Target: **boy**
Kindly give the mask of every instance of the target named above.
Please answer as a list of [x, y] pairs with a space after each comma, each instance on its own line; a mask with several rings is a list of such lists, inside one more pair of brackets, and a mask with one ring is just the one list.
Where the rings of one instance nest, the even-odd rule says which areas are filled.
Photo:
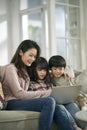
[[65, 70], [66, 66], [66, 62], [64, 58], [63, 57], [59, 55], [54, 55], [56, 56], [52, 56], [49, 60], [49, 66], [51, 70], [52, 74], [52, 82], [54, 86], [61, 86], [62, 88], [63, 85], [67, 87], [67, 86], [74, 85], [74, 84], [73, 80], [67, 75], [66, 77]]
[[[62, 56], [58, 55], [56, 55], [52, 56], [49, 60], [49, 67], [51, 71], [51, 77], [53, 78], [51, 78], [53, 85], [58, 87], [59, 85], [59, 87], [66, 86], [66, 87], [72, 85], [74, 85], [74, 83], [72, 79], [68, 76], [65, 74], [66, 62], [64, 58]], [[86, 126], [82, 126], [84, 125], [80, 122], [79, 122], [76, 120], [74, 115], [75, 115], [76, 112], [79, 111], [78, 105], [77, 107], [75, 103], [70, 103], [66, 104], [61, 104], [62, 107], [65, 107], [66, 111], [67, 109], [71, 116], [70, 117], [71, 121], [72, 119], [73, 128], [76, 130], [82, 130], [76, 125], [75, 120], [78, 122], [78, 124], [78, 125], [83, 128]]]

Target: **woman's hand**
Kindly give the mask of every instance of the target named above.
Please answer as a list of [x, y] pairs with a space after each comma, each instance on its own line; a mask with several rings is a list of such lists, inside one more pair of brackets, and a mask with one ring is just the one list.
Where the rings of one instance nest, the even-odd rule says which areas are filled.
[[50, 96], [52, 92], [52, 88], [47, 89], [40, 92], [42, 92], [41, 97], [46, 97]]

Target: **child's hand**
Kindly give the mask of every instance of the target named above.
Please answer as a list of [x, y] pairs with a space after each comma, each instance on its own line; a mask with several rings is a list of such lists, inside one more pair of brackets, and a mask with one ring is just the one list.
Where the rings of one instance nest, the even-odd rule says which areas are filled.
[[65, 72], [64, 73], [65, 78], [69, 79], [70, 80], [73, 78], [71, 77]]
[[71, 86], [74, 85], [75, 85], [75, 81], [74, 78], [70, 77], [67, 73], [64, 73], [65, 78], [68, 79]]

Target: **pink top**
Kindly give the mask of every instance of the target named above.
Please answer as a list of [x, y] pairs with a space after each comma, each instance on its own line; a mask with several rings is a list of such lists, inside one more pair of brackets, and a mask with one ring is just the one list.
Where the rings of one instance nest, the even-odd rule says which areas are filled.
[[47, 90], [43, 90], [31, 91], [27, 91], [30, 83], [30, 77], [29, 80], [28, 79], [26, 83], [25, 80], [22, 78], [18, 77], [17, 70], [17, 68], [13, 65], [15, 64], [10, 64], [5, 66], [0, 67], [0, 80], [2, 84], [3, 88], [3, 90], [6, 102], [7, 101], [13, 99], [29, 99], [42, 97], [46, 97], [50, 96], [51, 92], [52, 92], [51, 88]]

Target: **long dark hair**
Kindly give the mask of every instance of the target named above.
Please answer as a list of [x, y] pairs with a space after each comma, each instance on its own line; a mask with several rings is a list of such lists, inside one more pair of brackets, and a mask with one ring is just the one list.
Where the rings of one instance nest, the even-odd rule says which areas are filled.
[[21, 55], [20, 57], [19, 53], [21, 49], [23, 53], [24, 53], [30, 49], [35, 48], [37, 50], [37, 54], [36, 59], [37, 60], [40, 55], [40, 47], [39, 46], [35, 41], [31, 40], [25, 40], [21, 42], [16, 51], [11, 61], [11, 63], [12, 63], [17, 67], [18, 71], [18, 75], [26, 80], [27, 76], [26, 71], [27, 69], [26, 64], [25, 66], [21, 59]]
[[37, 67], [42, 70], [42, 69], [46, 70], [46, 75], [44, 79], [45, 82], [48, 87], [50, 86], [51, 87], [52, 86], [50, 77], [49, 68], [47, 60], [43, 57], [40, 57], [36, 60], [38, 61], [33, 62], [32, 65], [32, 70], [30, 75], [30, 79], [33, 81], [34, 81], [38, 83], [38, 75], [36, 70], [36, 66]]

